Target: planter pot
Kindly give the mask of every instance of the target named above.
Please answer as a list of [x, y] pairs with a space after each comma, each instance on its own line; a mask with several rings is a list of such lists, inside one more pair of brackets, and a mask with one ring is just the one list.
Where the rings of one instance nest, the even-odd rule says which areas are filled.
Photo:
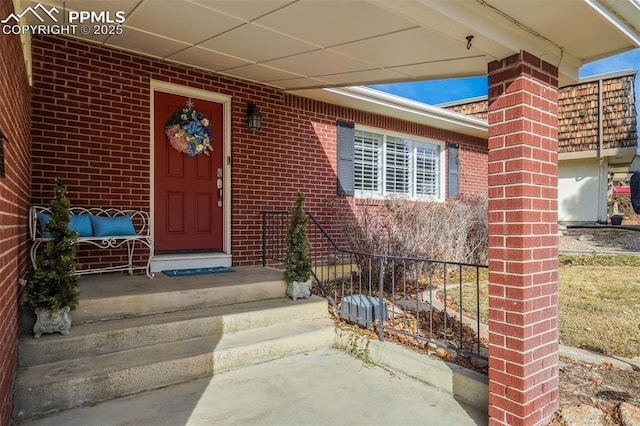
[[71, 324], [71, 319], [70, 308], [67, 306], [57, 311], [53, 311], [38, 309], [35, 312], [37, 318], [33, 328], [34, 338], [40, 338], [43, 333], [50, 333], [59, 332], [64, 335], [68, 335]]
[[611, 224], [614, 225], [618, 226], [621, 225], [623, 217], [622, 215], [612, 215], [610, 219], [611, 220]]
[[293, 299], [294, 301], [299, 298], [306, 298], [310, 297], [311, 293], [311, 288], [312, 284], [311, 279], [307, 281], [303, 282], [294, 281], [288, 284], [287, 287], [286, 295]]

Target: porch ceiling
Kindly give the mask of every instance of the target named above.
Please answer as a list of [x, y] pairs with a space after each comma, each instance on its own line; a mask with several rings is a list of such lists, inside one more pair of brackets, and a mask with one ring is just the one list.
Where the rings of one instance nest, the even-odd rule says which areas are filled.
[[[379, 0], [320, 1], [308, 0], [21, 0], [22, 9], [40, 4], [79, 11], [110, 11], [112, 18], [117, 10], [126, 12], [123, 35], [76, 35], [91, 41], [274, 86], [286, 90], [332, 87], [485, 75], [488, 62], [526, 50], [561, 68], [561, 82], [569, 83], [577, 79], [577, 69], [584, 63], [640, 45], [640, 0], [405, 0], [401, 1]], [[470, 48], [465, 37], [474, 35]]]

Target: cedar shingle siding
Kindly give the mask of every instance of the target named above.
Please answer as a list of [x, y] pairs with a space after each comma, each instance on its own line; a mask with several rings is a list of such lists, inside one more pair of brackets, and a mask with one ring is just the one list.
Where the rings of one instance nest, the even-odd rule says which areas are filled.
[[463, 114], [472, 116], [486, 121], [488, 117], [488, 102], [485, 98], [484, 100], [474, 102], [455, 105], [448, 106], [444, 107], [449, 110]]
[[[559, 152], [565, 152], [597, 150], [599, 146], [598, 133], [599, 107], [599, 81], [591, 81], [564, 88], [559, 94]], [[603, 149], [635, 146], [637, 142], [636, 117], [634, 89], [634, 74], [620, 77], [602, 80], [602, 101]]]
[[[558, 132], [559, 146], [559, 152], [569, 152], [597, 150], [599, 145], [598, 137], [599, 105], [599, 80], [590, 79], [586, 81], [560, 89], [558, 102], [559, 114]], [[602, 91], [603, 149], [614, 148], [632, 147], [637, 145], [637, 128], [636, 105], [634, 85], [635, 72], [619, 75], [610, 78], [602, 77]], [[486, 120], [487, 116], [488, 105], [486, 99], [475, 102], [446, 106], [447, 109]]]

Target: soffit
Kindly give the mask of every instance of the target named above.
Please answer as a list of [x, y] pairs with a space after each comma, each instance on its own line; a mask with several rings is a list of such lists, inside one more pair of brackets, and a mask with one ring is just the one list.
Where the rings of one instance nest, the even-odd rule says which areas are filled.
[[[361, 0], [339, 1], [291, 0], [47, 0], [38, 1], [24, 0], [23, 7], [40, 5], [75, 11], [109, 12], [112, 18], [116, 11], [124, 11], [126, 16], [123, 35], [79, 34], [74, 35], [94, 42], [289, 90], [436, 79], [486, 74], [488, 62], [525, 50], [537, 55], [560, 68], [562, 83], [568, 83], [576, 79], [578, 67], [586, 62], [635, 47], [640, 43], [640, 11], [635, 0], [566, 0], [560, 1], [514, 0]], [[475, 36], [467, 49], [467, 35]], [[25, 15], [33, 24], [34, 16]]]

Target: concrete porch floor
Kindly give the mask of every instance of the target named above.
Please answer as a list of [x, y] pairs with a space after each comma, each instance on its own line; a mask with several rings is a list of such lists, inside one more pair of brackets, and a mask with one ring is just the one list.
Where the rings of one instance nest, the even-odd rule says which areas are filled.
[[340, 350], [328, 348], [292, 356], [157, 390], [70, 410], [38, 419], [23, 421], [22, 426], [68, 425], [260, 425], [426, 425], [487, 425], [487, 415], [422, 382], [377, 366], [369, 365]]
[[[412, 377], [410, 372], [398, 373], [382, 365], [395, 365], [392, 361], [374, 365], [368, 364], [344, 351], [328, 347], [281, 358], [158, 389], [22, 421], [21, 425], [295, 425], [391, 425], [396, 424], [487, 425], [487, 414], [459, 401], [453, 395]], [[151, 294], [162, 300], [176, 298], [176, 293], [189, 293], [214, 287], [236, 288], [240, 291], [256, 291], [256, 286], [241, 290], [242, 284], [271, 282], [282, 283], [282, 296], [285, 288], [280, 270], [257, 267], [235, 267], [236, 272], [184, 277], [169, 277], [159, 273], [151, 280], [144, 276], [111, 275], [82, 277], [80, 283], [81, 305], [114, 303], [124, 296], [134, 296], [137, 305], [142, 305]], [[444, 382], [455, 382], [454, 373], [445, 367]], [[392, 356], [394, 351], [387, 347], [381, 351], [387, 356]], [[430, 369], [428, 375], [434, 377], [441, 373]], [[429, 369], [420, 358], [420, 369]], [[407, 363], [407, 359], [397, 359], [399, 364]]]
[[[234, 272], [196, 275], [177, 277], [170, 277], [158, 271], [152, 280], [142, 274], [129, 275], [123, 274], [83, 275], [79, 280], [80, 302], [76, 310], [71, 313], [73, 324], [77, 324], [99, 320], [129, 316], [124, 312], [128, 309], [137, 311], [141, 315], [156, 313], [147, 306], [147, 297], [153, 295], [156, 301], [164, 301], [162, 311], [182, 310], [181, 302], [175, 301], [177, 294], [192, 294], [193, 306], [220, 305], [230, 303], [238, 294], [251, 296], [253, 300], [285, 296], [286, 285], [283, 280], [282, 271], [272, 268], [257, 266], [233, 267]], [[20, 330], [31, 330], [35, 321], [35, 315], [25, 310], [21, 316]], [[197, 299], [205, 296], [208, 290], [217, 287], [216, 299]], [[261, 294], [259, 285], [263, 283], [273, 284], [269, 294]], [[102, 311], [104, 316], [100, 318], [95, 317], [95, 311]], [[118, 311], [115, 306], [123, 306], [124, 311]], [[277, 289], [279, 294], [273, 294], [273, 289]], [[282, 294], [278, 288], [281, 282]]]
[[81, 293], [81, 299], [103, 296], [140, 295], [170, 291], [175, 291], [229, 286], [238, 283], [255, 283], [269, 281], [283, 281], [282, 271], [272, 268], [257, 266], [245, 266], [243, 267], [232, 267], [236, 271], [232, 273], [221, 273], [185, 276], [181, 277], [170, 277], [161, 272], [156, 272], [154, 278], [150, 279], [141, 274], [133, 275], [115, 275], [111, 274], [99, 275], [89, 275], [81, 277], [79, 286]]

